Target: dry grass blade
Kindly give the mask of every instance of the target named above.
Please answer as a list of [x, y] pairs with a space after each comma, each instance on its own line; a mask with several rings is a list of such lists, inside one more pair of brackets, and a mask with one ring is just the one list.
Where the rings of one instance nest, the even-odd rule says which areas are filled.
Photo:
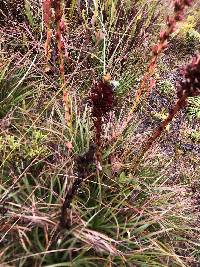
[[96, 231], [85, 228], [80, 228], [82, 229], [77, 229], [73, 230], [73, 233], [76, 238], [81, 240], [91, 246], [97, 251], [100, 252], [104, 252], [108, 253], [113, 256], [118, 256], [123, 257], [123, 253], [116, 248], [117, 244], [118, 246], [118, 241], [114, 240], [115, 239], [110, 238], [104, 234], [100, 233]]

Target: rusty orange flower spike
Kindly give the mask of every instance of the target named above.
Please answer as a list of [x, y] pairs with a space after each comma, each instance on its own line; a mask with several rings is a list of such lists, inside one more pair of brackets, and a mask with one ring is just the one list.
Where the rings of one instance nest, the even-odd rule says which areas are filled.
[[174, 117], [182, 108], [186, 106], [187, 102], [187, 98], [190, 97], [200, 96], [200, 55], [196, 55], [192, 60], [192, 62], [184, 67], [181, 72], [183, 80], [178, 84], [177, 89], [177, 95], [178, 99], [176, 103], [169, 113], [167, 117], [146, 141], [137, 159], [134, 163], [134, 168], [137, 167], [137, 166], [144, 155], [152, 145], [154, 142], [161, 134], [166, 128], [169, 123], [171, 122]]
[[69, 94], [67, 89], [66, 86], [64, 62], [64, 55], [65, 45], [63, 40], [62, 39], [62, 34], [65, 30], [65, 25], [63, 19], [62, 21], [63, 11], [63, 1], [61, 0], [54, 0], [53, 3], [53, 7], [55, 11], [56, 34], [57, 46], [59, 63], [60, 77], [60, 85], [62, 89], [63, 93], [63, 100], [65, 112], [65, 120], [67, 124], [70, 129], [72, 128], [71, 113], [71, 102], [69, 98]]
[[159, 56], [162, 52], [167, 46], [168, 41], [167, 41], [172, 33], [176, 30], [176, 23], [184, 19], [184, 12], [186, 7], [191, 5], [192, 4], [192, 0], [175, 0], [174, 3], [174, 13], [173, 17], [168, 17], [166, 23], [168, 28], [164, 31], [160, 32], [158, 43], [152, 47], [152, 57], [145, 73], [136, 92], [134, 103], [130, 111], [126, 120], [123, 124], [121, 129], [125, 129], [132, 117], [132, 115], [135, 110], [140, 102], [142, 97], [145, 93], [149, 94], [149, 90], [152, 88], [149, 83], [150, 79], [153, 75], [155, 73], [156, 65]]
[[43, 12], [44, 24], [45, 24], [47, 37], [46, 38], [45, 47], [46, 63], [45, 72], [51, 71], [50, 70], [50, 64], [49, 62], [51, 58], [51, 45], [52, 31], [51, 26], [53, 17], [52, 19], [52, 0], [43, 0], [42, 4], [43, 8]]

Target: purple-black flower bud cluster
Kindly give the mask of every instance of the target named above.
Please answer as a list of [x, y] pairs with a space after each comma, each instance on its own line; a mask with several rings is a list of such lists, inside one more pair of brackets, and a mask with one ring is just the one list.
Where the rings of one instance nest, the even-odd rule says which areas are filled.
[[99, 81], [95, 83], [91, 91], [90, 100], [90, 101], [92, 108], [92, 117], [97, 118], [101, 117], [106, 119], [107, 118], [107, 114], [112, 110], [114, 102], [114, 96], [113, 87], [109, 82], [103, 81]]

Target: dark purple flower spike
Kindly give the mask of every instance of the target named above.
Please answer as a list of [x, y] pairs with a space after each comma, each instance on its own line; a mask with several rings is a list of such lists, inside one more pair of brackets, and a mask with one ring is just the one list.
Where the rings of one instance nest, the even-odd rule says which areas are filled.
[[110, 83], [109, 80], [103, 79], [104, 80], [97, 81], [95, 82], [90, 95], [90, 102], [92, 109], [92, 117], [94, 125], [95, 131], [95, 142], [97, 146], [97, 150], [96, 154], [97, 162], [98, 166], [100, 166], [101, 158], [101, 153], [102, 139], [101, 141], [102, 135], [102, 129], [103, 123], [107, 121], [108, 119], [109, 112], [113, 109], [114, 103], [114, 96], [113, 87]]

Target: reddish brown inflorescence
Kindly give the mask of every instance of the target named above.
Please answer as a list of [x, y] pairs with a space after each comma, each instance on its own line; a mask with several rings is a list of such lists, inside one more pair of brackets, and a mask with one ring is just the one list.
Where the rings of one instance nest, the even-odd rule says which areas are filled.
[[45, 48], [46, 62], [45, 72], [49, 72], [51, 68], [50, 62], [51, 54], [51, 48], [52, 30], [51, 28], [53, 20], [52, 11], [52, 0], [43, 0], [42, 4], [43, 8], [43, 13], [44, 23], [46, 28], [46, 32], [47, 36], [46, 35], [46, 40], [44, 48]]
[[93, 110], [92, 108], [92, 113], [93, 117], [102, 117], [106, 118], [109, 111], [111, 111], [111, 110], [113, 106], [113, 88], [111, 84], [109, 82], [99, 81], [100, 82], [96, 82], [91, 92], [91, 99]]
[[93, 118], [96, 135], [96, 139], [95, 142], [98, 148], [100, 149], [101, 145], [101, 140], [102, 128], [103, 122], [107, 120], [109, 112], [111, 111], [114, 105], [114, 94], [112, 85], [109, 82], [105, 81], [98, 81], [97, 83], [96, 81], [91, 91], [90, 100], [90, 101], [92, 108], [92, 118]]
[[[66, 26], [63, 20], [62, 19], [64, 7], [63, 4], [63, 0], [43, 0], [43, 13], [47, 34], [47, 38], [45, 44], [45, 51], [47, 64], [46, 65], [45, 71], [48, 72], [51, 70], [51, 66], [50, 62], [51, 56], [51, 41], [52, 37], [53, 27], [56, 26], [55, 36], [56, 38], [57, 44], [57, 48], [58, 62], [60, 73], [60, 86], [63, 92], [63, 100], [65, 112], [65, 119], [70, 129], [72, 128], [71, 113], [71, 105], [69, 97], [69, 93], [67, 87], [66, 88], [65, 71], [65, 44], [63, 40], [62, 35], [65, 31], [66, 30]], [[54, 17], [53, 14], [52, 9], [53, 11], [54, 9]]]
[[43, 3], [43, 16], [45, 24], [46, 25], [50, 26], [50, 25], [52, 18], [52, 9], [51, 11], [52, 5], [52, 0], [43, 0], [42, 5]]
[[149, 65], [149, 71], [151, 75], [151, 69], [155, 69], [157, 58], [160, 53], [167, 47], [167, 42], [170, 36], [176, 29], [176, 24], [184, 19], [184, 12], [186, 7], [191, 5], [192, 4], [192, 0], [175, 0], [174, 3], [174, 16], [170, 17], [168, 17], [166, 22], [167, 26], [167, 28], [165, 31], [161, 31], [159, 36], [159, 40], [157, 44], [156, 45], [152, 47], [152, 51], [153, 55], [152, 59]]
[[157, 60], [158, 55], [167, 47], [167, 41], [172, 33], [176, 30], [176, 24], [184, 19], [184, 12], [186, 7], [191, 5], [192, 4], [192, 0], [175, 0], [174, 3], [174, 16], [170, 17], [168, 17], [166, 22], [167, 26], [167, 28], [165, 31], [161, 31], [159, 36], [159, 40], [157, 44], [154, 46], [152, 48], [153, 57], [150, 63], [149, 67], [150, 75], [151, 73], [151, 69], [155, 69], [155, 65]]

